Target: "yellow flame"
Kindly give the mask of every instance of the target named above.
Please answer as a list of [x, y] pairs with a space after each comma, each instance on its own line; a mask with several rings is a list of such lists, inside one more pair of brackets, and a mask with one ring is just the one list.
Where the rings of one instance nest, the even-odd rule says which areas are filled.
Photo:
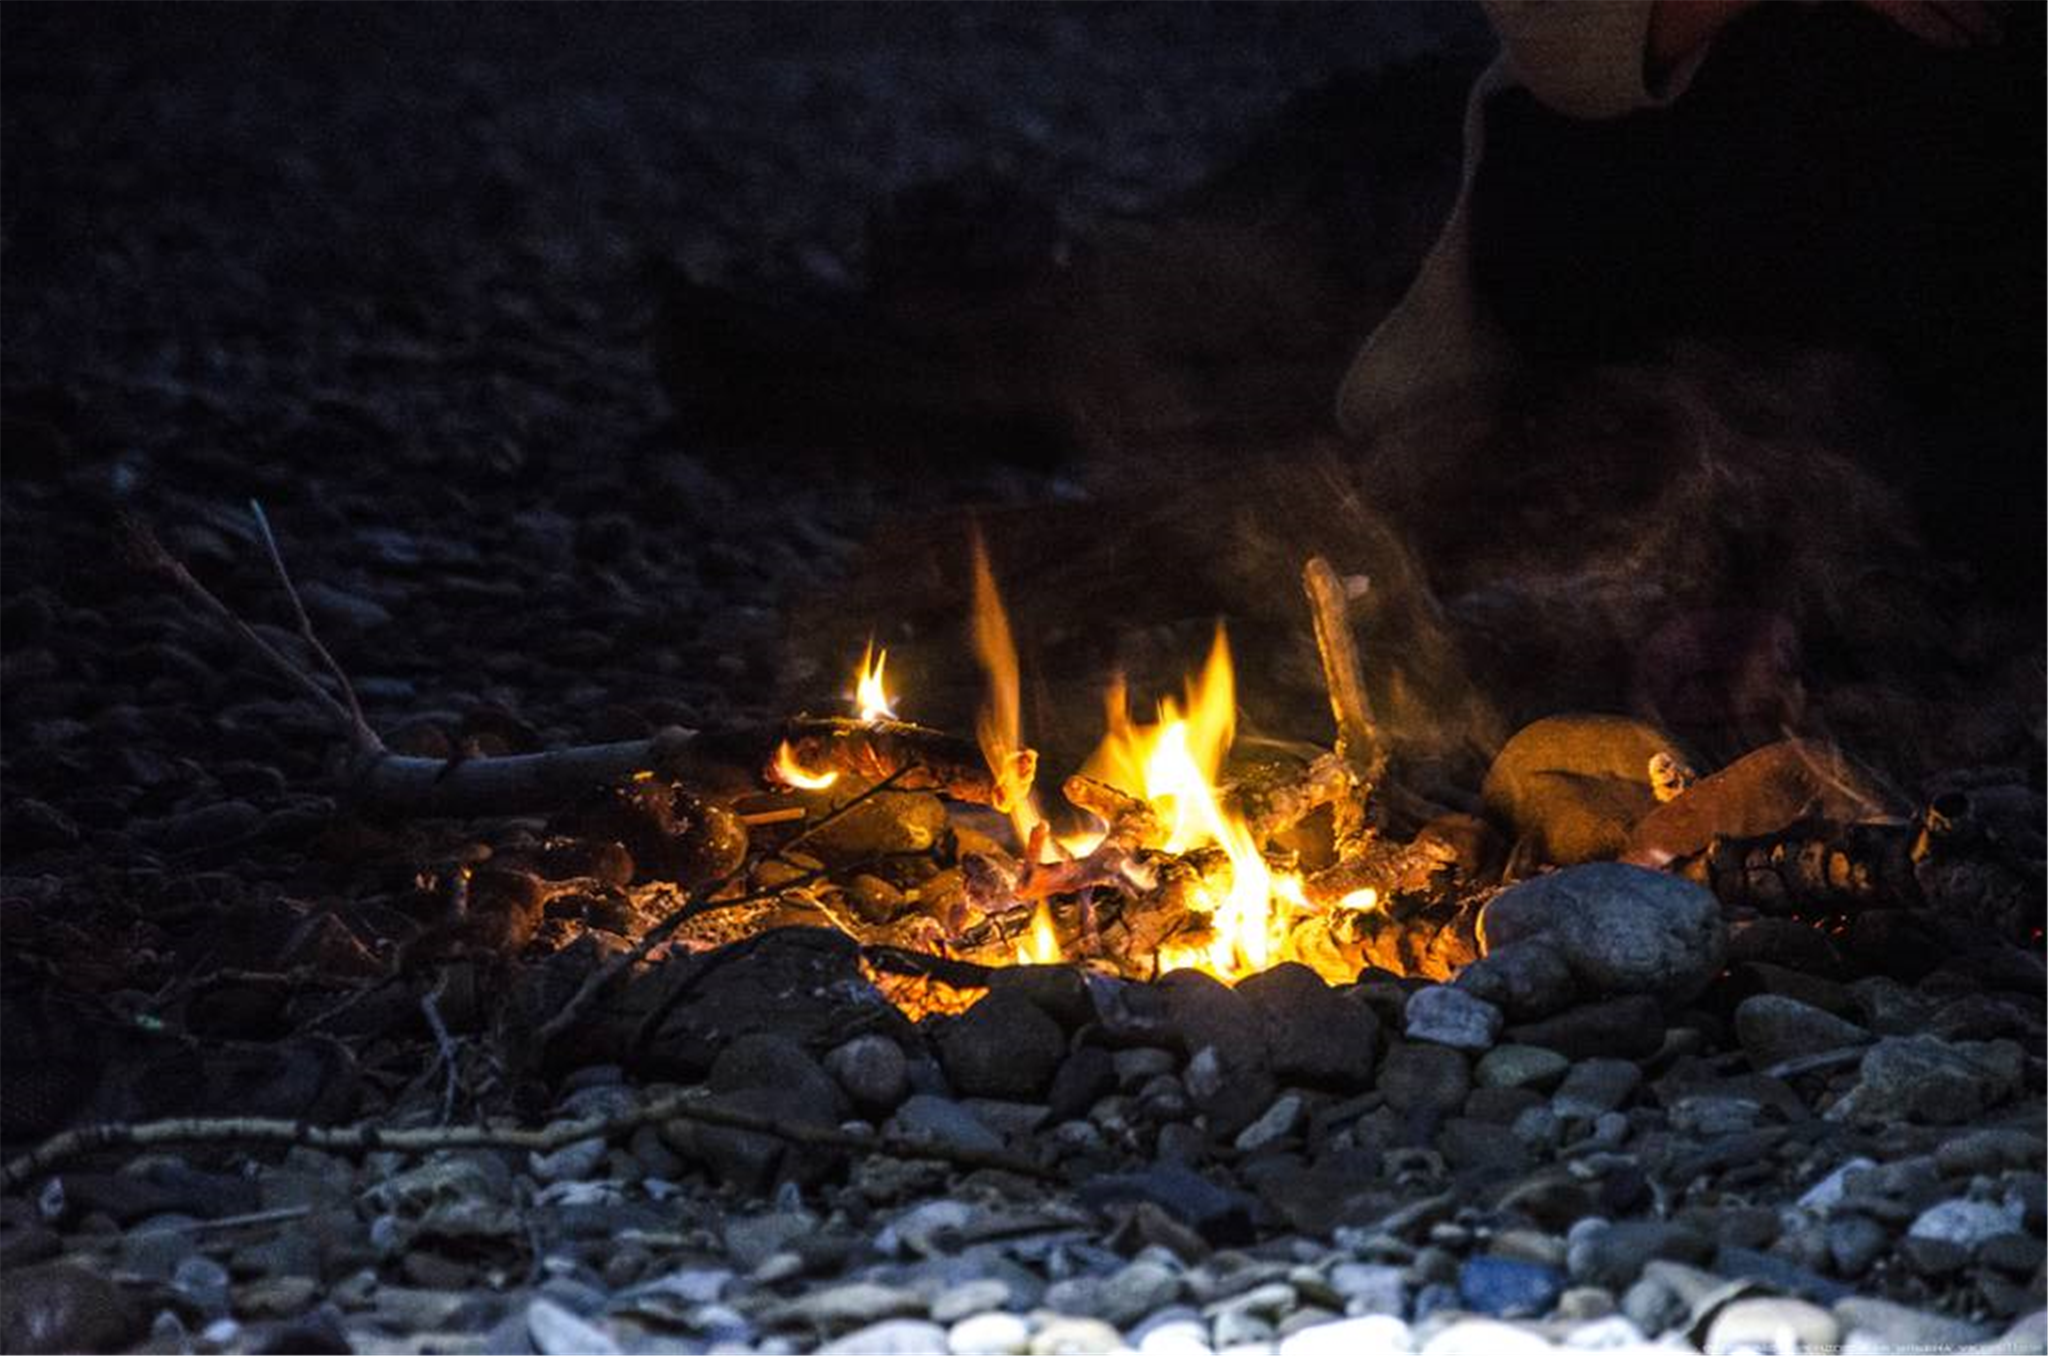
[[831, 787], [838, 779], [838, 772], [811, 773], [801, 766], [790, 743], [785, 739], [779, 746], [773, 767], [774, 775], [785, 784], [794, 788], [810, 790], [821, 790]]
[[[987, 680], [987, 696], [977, 716], [976, 738], [985, 760], [1000, 785], [1011, 778], [1016, 754], [1023, 749], [1019, 666], [1011, 629], [979, 531], [972, 537], [973, 603], [971, 632], [974, 652]], [[1034, 795], [1020, 794], [1022, 787], [1010, 787], [1006, 799], [1011, 806], [1010, 815], [1020, 848], [1027, 846], [1043, 818]]]
[[1283, 904], [1306, 907], [1299, 880], [1291, 876], [1275, 876], [1246, 825], [1224, 806], [1216, 785], [1236, 727], [1234, 673], [1225, 629], [1219, 624], [1203, 668], [1186, 686], [1184, 701], [1162, 700], [1157, 723], [1145, 726], [1132, 721], [1121, 681], [1108, 693], [1107, 734], [1083, 771], [1150, 802], [1167, 830], [1166, 851], [1180, 853], [1212, 843], [1223, 848], [1231, 866], [1228, 890], [1213, 901], [1210, 938], [1205, 945], [1162, 948], [1161, 968], [1200, 968], [1225, 979], [1262, 969], [1278, 960], [1286, 936], [1287, 912], [1273, 907], [1277, 897]]
[[1343, 910], [1362, 912], [1368, 912], [1376, 909], [1379, 904], [1379, 893], [1374, 887], [1364, 887], [1346, 894], [1337, 901], [1336, 907]]
[[859, 709], [859, 720], [868, 723], [897, 719], [894, 703], [896, 698], [886, 693], [883, 680], [887, 649], [876, 651], [871, 639], [864, 651], [856, 681], [855, 700]]
[[1017, 964], [1054, 964], [1064, 959], [1048, 906], [1042, 899], [1035, 910], [1031, 924], [1029, 945], [1020, 940], [1015, 949], [1015, 958]]

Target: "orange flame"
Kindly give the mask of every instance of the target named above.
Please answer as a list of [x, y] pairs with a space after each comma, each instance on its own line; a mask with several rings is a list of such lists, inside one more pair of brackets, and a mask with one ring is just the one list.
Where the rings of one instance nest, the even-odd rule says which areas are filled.
[[835, 771], [820, 773], [811, 773], [801, 766], [790, 743], [785, 739], [779, 746], [773, 767], [774, 776], [786, 785], [797, 789], [820, 790], [829, 788], [838, 780], [839, 774]]
[[865, 723], [898, 719], [894, 704], [896, 698], [885, 691], [883, 679], [887, 653], [885, 649], [877, 652], [871, 638], [865, 649], [856, 678], [855, 701], [859, 710], [859, 719]]
[[1021, 965], [1036, 964], [1056, 964], [1064, 958], [1048, 905], [1041, 899], [1033, 915], [1029, 944], [1020, 941], [1015, 948], [1016, 963]]
[[987, 680], [987, 697], [977, 716], [976, 735], [983, 757], [1002, 788], [1019, 845], [1028, 845], [1043, 819], [1034, 796], [1015, 784], [1016, 755], [1025, 747], [1022, 736], [1019, 666], [1009, 621], [996, 585], [983, 540], [977, 530], [972, 539], [973, 603], [971, 632], [974, 652]]

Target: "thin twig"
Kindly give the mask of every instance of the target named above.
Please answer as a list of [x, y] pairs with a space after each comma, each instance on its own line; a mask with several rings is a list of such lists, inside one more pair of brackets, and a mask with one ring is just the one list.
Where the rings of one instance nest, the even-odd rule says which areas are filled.
[[250, 499], [249, 505], [275, 572], [296, 616], [300, 636], [336, 682], [346, 702], [352, 725], [352, 736], [359, 753], [373, 754], [383, 749], [382, 742], [365, 719], [356, 693], [344, 670], [319, 638], [306, 611], [299, 593], [292, 581], [260, 500]]
[[658, 947], [668, 940], [683, 924], [711, 912], [773, 898], [786, 891], [824, 876], [823, 870], [806, 873], [773, 888], [723, 900], [712, 897], [734, 878], [730, 876], [709, 884], [647, 930], [635, 945], [592, 972], [559, 1011], [539, 1028], [535, 1035], [536, 1046], [543, 1049], [572, 1025], [599, 992], [624, 973], [647, 958]]
[[417, 1154], [468, 1148], [514, 1148], [543, 1154], [589, 1138], [610, 1139], [649, 1124], [680, 1120], [766, 1134], [808, 1146], [945, 1162], [965, 1168], [990, 1168], [1048, 1181], [1060, 1180], [1058, 1173], [1034, 1161], [999, 1150], [983, 1150], [888, 1133], [864, 1135], [829, 1126], [790, 1122], [736, 1108], [690, 1093], [678, 1093], [614, 1116], [553, 1123], [539, 1130], [471, 1125], [409, 1130], [385, 1129], [372, 1125], [325, 1127], [298, 1121], [255, 1118], [177, 1119], [140, 1123], [107, 1123], [66, 1130], [0, 1167], [0, 1191], [25, 1187], [34, 1176], [86, 1153], [104, 1149], [144, 1149], [168, 1144], [227, 1143], [299, 1145], [338, 1155], [358, 1156], [374, 1152]]
[[447, 1068], [439, 1124], [446, 1126], [453, 1118], [459, 1079], [458, 1048], [438, 1009], [438, 998], [445, 989], [448, 978], [448, 971], [443, 968], [432, 988], [421, 998], [420, 1005], [436, 1043], [438, 1061]]
[[353, 741], [357, 735], [356, 720], [347, 708], [312, 677], [302, 666], [285, 655], [244, 621], [162, 546], [150, 528], [131, 517], [126, 524], [129, 551], [138, 564], [163, 576], [234, 631], [261, 658], [306, 695]]

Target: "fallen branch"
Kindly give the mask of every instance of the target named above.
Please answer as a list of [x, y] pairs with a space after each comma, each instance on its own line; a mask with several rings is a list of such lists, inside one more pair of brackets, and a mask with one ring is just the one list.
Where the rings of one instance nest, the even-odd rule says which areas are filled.
[[1336, 752], [1350, 765], [1361, 786], [1368, 791], [1383, 779], [1387, 761], [1364, 683], [1360, 659], [1347, 614], [1347, 599], [1342, 581], [1325, 557], [1311, 557], [1304, 566], [1303, 582], [1337, 732]]
[[302, 1146], [345, 1157], [379, 1152], [421, 1154], [453, 1149], [507, 1148], [546, 1153], [590, 1138], [610, 1139], [650, 1124], [681, 1120], [765, 1134], [807, 1146], [948, 1162], [962, 1167], [998, 1169], [1045, 1181], [1060, 1180], [1057, 1173], [1031, 1160], [997, 1150], [980, 1150], [891, 1134], [862, 1135], [827, 1126], [791, 1122], [731, 1107], [686, 1091], [618, 1115], [555, 1123], [539, 1130], [489, 1126], [456, 1126], [409, 1130], [385, 1129], [372, 1125], [325, 1127], [298, 1121], [259, 1118], [175, 1119], [141, 1123], [107, 1123], [66, 1130], [0, 1167], [0, 1191], [25, 1187], [33, 1177], [83, 1154], [106, 1149], [142, 1149], [191, 1143]]

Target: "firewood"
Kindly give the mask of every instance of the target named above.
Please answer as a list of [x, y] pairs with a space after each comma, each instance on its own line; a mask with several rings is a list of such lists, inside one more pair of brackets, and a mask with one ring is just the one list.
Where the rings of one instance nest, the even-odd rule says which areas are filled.
[[1362, 787], [1368, 790], [1384, 778], [1387, 760], [1363, 680], [1363, 669], [1348, 618], [1344, 585], [1327, 559], [1316, 555], [1304, 564], [1303, 582], [1337, 732], [1337, 752], [1349, 764]]

